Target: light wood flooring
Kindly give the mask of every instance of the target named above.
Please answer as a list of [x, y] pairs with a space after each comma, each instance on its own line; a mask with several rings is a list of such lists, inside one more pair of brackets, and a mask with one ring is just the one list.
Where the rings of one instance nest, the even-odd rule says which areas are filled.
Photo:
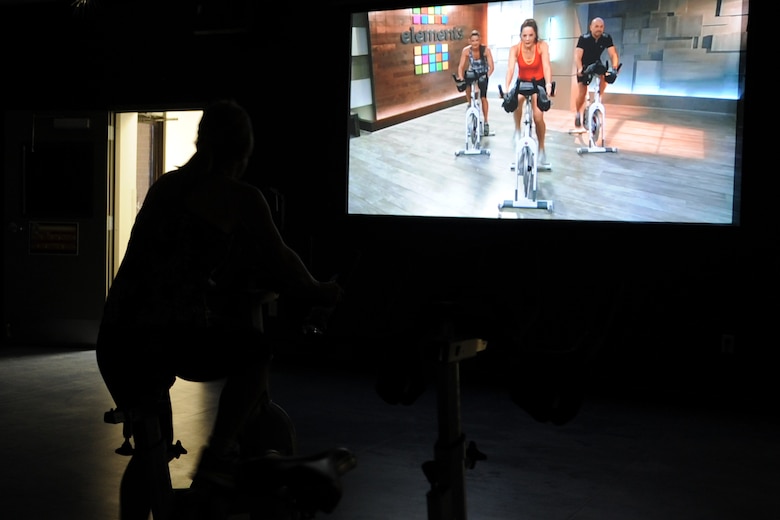
[[498, 98], [489, 99], [489, 125], [495, 135], [483, 138], [483, 147], [491, 150], [489, 155], [456, 155], [465, 145], [464, 115], [466, 103], [373, 132], [364, 132], [350, 140], [349, 212], [358, 214], [498, 218], [524, 218], [610, 221], [731, 223], [734, 194], [734, 176], [736, 136], [736, 114], [611, 105], [606, 94], [606, 146], [618, 148], [617, 153], [578, 154], [577, 149], [588, 145], [586, 136], [570, 134], [574, 128], [573, 111], [553, 108], [544, 115], [547, 125], [546, 150], [553, 170], [540, 172], [538, 199], [553, 200], [553, 211], [523, 209], [499, 212], [498, 203], [515, 198], [516, 177], [512, 169], [514, 124], [512, 115], [504, 111]]

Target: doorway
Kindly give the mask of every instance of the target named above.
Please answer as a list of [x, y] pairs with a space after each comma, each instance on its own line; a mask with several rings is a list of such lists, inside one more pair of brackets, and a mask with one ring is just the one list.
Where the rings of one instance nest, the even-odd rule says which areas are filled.
[[147, 111], [119, 112], [115, 114], [116, 127], [114, 147], [115, 163], [113, 189], [113, 243], [109, 258], [111, 277], [115, 276], [125, 252], [135, 218], [151, 185], [163, 174], [184, 165], [194, 153], [198, 126], [202, 113], [201, 109], [180, 111]]

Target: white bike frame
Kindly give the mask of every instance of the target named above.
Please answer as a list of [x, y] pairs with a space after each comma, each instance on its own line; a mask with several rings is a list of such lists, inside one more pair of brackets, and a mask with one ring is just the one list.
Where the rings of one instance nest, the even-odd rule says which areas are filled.
[[509, 168], [516, 173], [516, 184], [514, 200], [505, 200], [499, 204], [499, 210], [514, 208], [545, 209], [549, 211], [553, 210], [553, 200], [537, 200], [538, 186], [538, 152], [539, 148], [533, 118], [532, 95], [538, 91], [535, 84], [523, 81], [518, 89], [518, 94], [524, 97], [523, 119], [520, 133], [515, 139], [515, 161]]
[[484, 114], [482, 108], [481, 94], [477, 78], [470, 83], [471, 94], [470, 99], [470, 105], [466, 112], [465, 119], [465, 130], [466, 148], [455, 152], [455, 156], [466, 155], [490, 155], [490, 149], [481, 147], [481, 142], [484, 132]]
[[595, 74], [588, 88], [588, 93], [586, 119], [582, 122], [583, 129], [572, 131], [569, 134], [580, 134], [587, 133], [588, 137], [588, 147], [577, 147], [577, 154], [592, 153], [615, 153], [619, 150], [615, 147], [606, 147], [605, 131], [606, 111], [601, 99], [600, 90], [600, 85], [601, 77]]

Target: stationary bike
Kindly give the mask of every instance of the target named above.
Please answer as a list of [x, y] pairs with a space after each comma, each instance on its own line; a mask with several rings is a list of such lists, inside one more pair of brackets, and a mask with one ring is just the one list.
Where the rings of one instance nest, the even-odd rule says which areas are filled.
[[[528, 82], [518, 80], [510, 91], [505, 94], [499, 84], [499, 94], [504, 100], [502, 106], [509, 113], [514, 112], [518, 107], [518, 96], [523, 96], [524, 100], [523, 119], [520, 134], [515, 137], [515, 161], [510, 168], [516, 173], [516, 186], [513, 200], [504, 200], [498, 204], [499, 211], [520, 208], [553, 210], [553, 200], [538, 200], [538, 162], [539, 148], [533, 118], [532, 95], [537, 94], [537, 106], [543, 111], [549, 110], [551, 103], [544, 88], [535, 82]], [[555, 93], [555, 82], [551, 83], [551, 93]]]
[[[188, 453], [181, 442], [173, 443], [173, 421], [169, 390], [161, 391], [156, 401], [131, 409], [113, 408], [104, 413], [104, 422], [123, 425], [124, 443], [114, 452], [129, 457], [128, 470], [132, 464], [147, 476], [146, 482], [159, 498], [154, 520], [183, 520], [193, 518], [228, 519], [238, 515], [249, 515], [250, 520], [301, 520], [314, 518], [318, 512], [330, 513], [336, 508], [342, 493], [340, 478], [356, 466], [356, 458], [349, 449], [338, 447], [311, 454], [299, 454], [294, 424], [284, 409], [271, 399], [266, 387], [266, 396], [248, 421], [240, 438], [240, 457], [233, 471], [237, 483], [234, 488], [210, 495], [194, 488], [172, 489], [167, 466], [150, 460], [150, 456], [161, 457], [163, 449], [168, 463]], [[257, 291], [244, 295], [249, 300], [240, 306], [249, 314], [248, 319], [261, 328], [269, 306], [276, 302], [278, 295], [272, 292]], [[147, 520], [149, 513], [139, 509], [134, 518]], [[129, 520], [133, 514], [123, 507], [123, 520]], [[212, 508], [218, 511], [213, 517], [202, 512]], [[301, 331], [311, 330], [304, 321]], [[165, 469], [165, 475], [160, 474], [162, 465]]]
[[602, 75], [608, 84], [614, 83], [622, 64], [618, 65], [614, 70], [609, 70], [601, 61], [597, 61], [586, 68], [578, 78], [578, 82], [588, 85], [588, 98], [583, 120], [583, 128], [569, 131], [570, 134], [588, 134], [588, 146], [577, 148], [577, 154], [590, 153], [616, 153], [618, 148], [606, 146], [605, 132], [606, 110], [601, 100], [600, 89], [600, 79]]
[[487, 460], [487, 455], [481, 452], [474, 441], [467, 442], [462, 428], [461, 413], [460, 362], [474, 357], [487, 348], [487, 341], [478, 334], [480, 319], [474, 317], [480, 312], [470, 303], [445, 300], [429, 302], [423, 309], [421, 321], [412, 328], [411, 336], [405, 344], [388, 352], [376, 385], [377, 394], [388, 404], [412, 405], [424, 391], [429, 377], [435, 381], [436, 392], [438, 436], [434, 446], [434, 459], [423, 462], [422, 470], [430, 485], [427, 495], [427, 520], [467, 520], [466, 484], [465, 475], [467, 469], [473, 469], [477, 462]]
[[459, 92], [464, 92], [469, 85], [471, 86], [470, 104], [466, 112], [465, 119], [466, 148], [455, 152], [455, 156], [466, 155], [490, 155], [490, 149], [481, 147], [481, 137], [495, 134], [485, 132], [485, 124], [481, 98], [481, 91], [478, 85], [483, 82], [487, 82], [487, 76], [484, 74], [478, 77], [475, 72], [471, 70], [466, 70], [463, 81], [458, 81], [456, 74], [452, 75], [456, 83]]

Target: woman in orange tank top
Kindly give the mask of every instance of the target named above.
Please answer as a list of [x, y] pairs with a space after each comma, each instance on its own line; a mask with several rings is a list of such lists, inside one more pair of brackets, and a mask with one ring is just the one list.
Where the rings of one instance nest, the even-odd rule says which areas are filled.
[[[551, 93], [551, 70], [548, 44], [538, 39], [538, 27], [535, 19], [526, 19], [521, 26], [521, 41], [517, 44], [510, 48], [505, 86], [506, 93], [513, 87], [515, 76], [515, 70], [517, 70], [517, 78], [522, 81], [534, 81], [545, 88], [549, 97]], [[544, 113], [537, 107], [537, 98], [538, 94], [534, 94], [532, 99], [533, 115], [539, 147], [539, 157], [538, 166], [545, 168], [550, 168], [545, 151], [545, 141], [546, 127], [544, 119]], [[518, 109], [514, 111], [515, 123], [515, 131], [519, 132], [521, 127], [523, 114], [524, 100], [520, 99]]]

